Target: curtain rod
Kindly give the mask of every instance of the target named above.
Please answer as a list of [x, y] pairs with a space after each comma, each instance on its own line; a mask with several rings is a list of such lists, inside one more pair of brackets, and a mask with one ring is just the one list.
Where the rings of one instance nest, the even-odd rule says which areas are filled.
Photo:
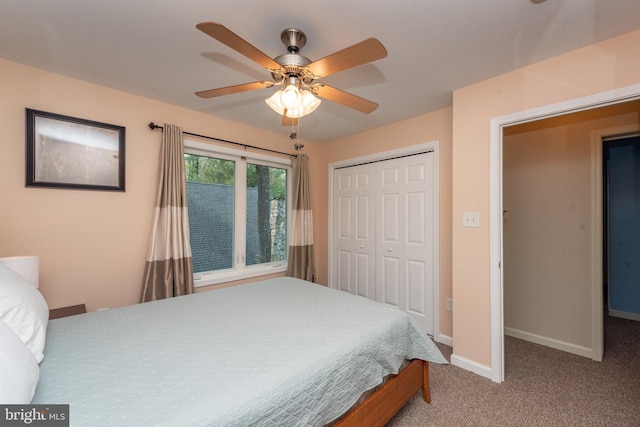
[[[241, 146], [245, 148], [249, 148], [266, 151], [283, 155], [295, 157], [297, 154], [292, 154], [260, 147], [250, 145], [236, 142], [198, 134], [193, 133], [189, 132], [183, 131], [183, 134], [185, 134], [198, 137], [217, 141], [236, 145]], [[159, 129], [163, 129], [163, 127], [152, 122], [147, 125], [152, 130]], [[298, 150], [304, 147], [302, 144], [295, 144], [295, 149]]]

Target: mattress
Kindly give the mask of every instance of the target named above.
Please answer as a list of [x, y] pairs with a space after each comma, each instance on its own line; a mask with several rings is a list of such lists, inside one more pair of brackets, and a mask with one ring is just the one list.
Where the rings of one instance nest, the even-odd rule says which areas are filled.
[[75, 426], [307, 426], [327, 424], [346, 412], [363, 392], [377, 386], [386, 375], [396, 373], [405, 359], [419, 359], [439, 363], [447, 362], [430, 339], [407, 314], [367, 299], [292, 278], [278, 278], [260, 282], [54, 320], [49, 323], [44, 359], [40, 366], [40, 379], [33, 404], [70, 404], [70, 425]]

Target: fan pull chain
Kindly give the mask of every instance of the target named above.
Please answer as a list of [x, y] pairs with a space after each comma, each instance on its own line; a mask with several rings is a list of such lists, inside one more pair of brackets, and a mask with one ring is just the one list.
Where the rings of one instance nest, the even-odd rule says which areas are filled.
[[[298, 119], [296, 124], [292, 124], [291, 128], [292, 132], [288, 135], [291, 140], [295, 140], [299, 139], [300, 119]], [[301, 150], [304, 146], [303, 144], [299, 143], [295, 143], [294, 146], [295, 150], [297, 151]]]

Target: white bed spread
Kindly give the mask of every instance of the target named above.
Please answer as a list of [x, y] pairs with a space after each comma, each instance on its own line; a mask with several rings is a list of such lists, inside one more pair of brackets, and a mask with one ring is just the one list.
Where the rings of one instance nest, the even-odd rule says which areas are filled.
[[397, 372], [403, 360], [416, 358], [439, 363], [447, 362], [432, 342], [404, 312], [359, 297], [293, 278], [280, 278], [165, 300], [91, 313], [50, 321], [39, 383], [33, 403], [50, 404], [70, 404], [71, 426], [304, 426], [323, 425], [337, 418], [351, 407], [361, 393], [379, 384], [385, 375]]

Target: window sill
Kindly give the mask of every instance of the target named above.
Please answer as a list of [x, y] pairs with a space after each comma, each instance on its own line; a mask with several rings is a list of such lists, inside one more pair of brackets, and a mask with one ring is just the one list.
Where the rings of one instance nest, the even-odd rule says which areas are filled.
[[287, 264], [285, 263], [272, 265], [253, 267], [248, 267], [241, 271], [229, 271], [206, 274], [202, 274], [200, 279], [194, 279], [194, 287], [196, 288], [219, 284], [239, 280], [279, 273], [287, 271]]

